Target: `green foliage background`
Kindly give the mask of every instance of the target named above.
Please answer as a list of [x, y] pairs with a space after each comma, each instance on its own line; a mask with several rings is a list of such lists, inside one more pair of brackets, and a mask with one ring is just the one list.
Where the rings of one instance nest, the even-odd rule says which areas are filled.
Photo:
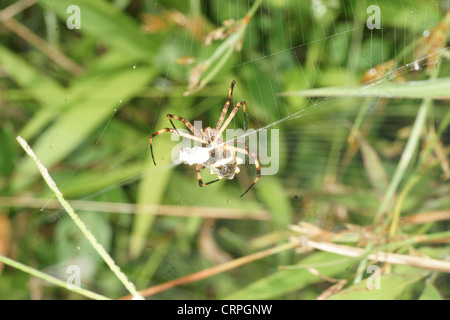
[[[385, 192], [396, 171], [421, 106], [430, 95], [430, 86], [416, 86], [414, 99], [397, 98], [380, 102], [385, 91], [400, 93], [400, 86], [393, 72], [382, 78], [383, 89], [373, 93], [375, 98], [340, 96], [338, 86], [357, 86], [366, 70], [394, 58], [395, 68], [406, 80], [430, 80], [424, 66], [417, 72], [408, 67], [426, 29], [431, 30], [444, 18], [448, 9], [446, 1], [377, 1], [382, 13], [382, 29], [368, 30], [366, 24], [368, 4], [358, 1], [335, 1], [266, 0], [259, 6], [244, 33], [241, 52], [233, 49], [230, 55], [219, 55], [213, 66], [223, 63], [203, 89], [189, 96], [184, 95], [193, 65], [177, 64], [177, 58], [194, 57], [197, 63], [210, 59], [226, 39], [206, 46], [201, 38], [227, 20], [244, 18], [252, 6], [246, 1], [41, 0], [13, 17], [73, 62], [58, 63], [33, 45], [31, 39], [18, 35], [7, 23], [0, 23], [0, 213], [10, 227], [5, 256], [65, 280], [67, 264], [81, 265], [83, 287], [114, 299], [128, 294], [62, 210], [47, 208], [46, 201], [54, 198], [35, 166], [14, 140], [17, 135], [24, 137], [47, 168], [66, 199], [113, 203], [108, 214], [92, 207], [77, 212], [139, 290], [205, 269], [228, 259], [244, 256], [287, 240], [288, 225], [306, 221], [331, 232], [341, 231], [348, 224], [363, 226], [371, 225], [381, 204], [380, 191]], [[159, 136], [153, 144], [158, 166], [153, 165], [148, 147], [150, 133], [169, 126], [167, 112], [214, 126], [219, 116], [232, 79], [237, 80], [233, 102], [246, 100], [250, 128], [258, 129], [288, 117], [271, 128], [279, 130], [279, 172], [273, 176], [264, 176], [244, 198], [238, 197], [253, 180], [255, 169], [243, 167], [236, 178], [199, 189], [194, 167], [170, 165], [170, 154], [174, 145], [169, 134]], [[325, 276], [352, 281], [360, 261], [325, 252], [296, 253], [292, 251], [271, 256], [210, 278], [168, 290], [151, 297], [158, 299], [314, 299], [331, 284], [303, 267], [314, 266]], [[401, 205], [401, 216], [424, 212], [450, 210], [450, 187], [442, 163], [448, 162], [450, 135], [448, 128], [450, 86], [447, 48], [432, 86], [444, 99], [430, 101], [418, 143], [395, 191], [400, 194], [412, 177], [419, 176]], [[393, 266], [393, 272], [381, 279], [392, 286], [373, 297], [356, 293], [355, 299], [408, 299], [449, 297], [449, 278], [445, 273]], [[0, 299], [79, 299], [83, 296], [47, 284], [13, 268], [5, 267], [0, 275]], [[420, 171], [424, 142], [432, 130], [439, 132], [445, 159], [433, 158], [425, 171]], [[444, 243], [403, 246], [398, 253], [428, 256], [440, 260], [448, 259], [448, 244]], [[345, 158], [351, 126], [360, 114], [362, 125], [371, 124], [361, 148], [353, 157]], [[138, 208], [136, 215], [120, 213], [120, 202], [141, 205], [169, 205], [191, 213], [193, 217], [157, 216], [158, 208]], [[448, 231], [448, 220], [400, 227], [399, 237]], [[220, 209], [245, 209], [246, 219], [205, 219], [196, 213], [198, 207], [209, 207], [211, 215]], [[69, 30], [66, 25], [68, 6], [75, 4], [81, 8], [81, 30]], [[326, 98], [307, 98], [312, 95], [279, 96], [281, 92], [297, 91], [323, 87]], [[157, 33], [145, 34], [144, 14], [150, 14], [164, 25]], [[184, 24], [171, 21], [168, 13], [177, 11], [185, 20]], [[43, 203], [29, 209], [23, 198], [42, 199]], [[263, 209], [271, 215], [268, 221], [254, 220]], [[241, 128], [242, 114], [238, 114], [230, 126]], [[1, 2], [0, 11], [16, 1]], [[298, 268], [277, 270], [289, 264]], [[205, 173], [206, 182], [214, 178]], [[392, 207], [384, 216], [391, 217]]]

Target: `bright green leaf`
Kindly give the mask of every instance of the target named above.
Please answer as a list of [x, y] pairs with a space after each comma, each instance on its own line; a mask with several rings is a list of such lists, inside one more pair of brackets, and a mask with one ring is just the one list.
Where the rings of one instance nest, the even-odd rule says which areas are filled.
[[330, 300], [392, 300], [399, 296], [406, 287], [422, 279], [427, 273], [423, 272], [420, 272], [409, 275], [395, 274], [380, 275], [380, 288], [368, 289], [368, 284], [372, 285], [373, 279], [369, 278], [365, 281], [360, 282], [351, 286], [331, 297]]

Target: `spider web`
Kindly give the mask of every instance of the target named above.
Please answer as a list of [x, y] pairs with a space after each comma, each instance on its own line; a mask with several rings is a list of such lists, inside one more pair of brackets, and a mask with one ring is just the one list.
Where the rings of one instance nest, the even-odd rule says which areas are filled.
[[[237, 80], [232, 103], [245, 99], [252, 128], [257, 132], [283, 125], [280, 135], [280, 157], [283, 157], [279, 176], [285, 178], [287, 185], [292, 186], [318, 175], [325, 175], [329, 156], [316, 148], [320, 143], [320, 133], [334, 130], [340, 134], [348, 133], [346, 123], [356, 117], [360, 98], [310, 98], [279, 96], [281, 92], [345, 85], [350, 82], [357, 86], [361, 70], [373, 68], [379, 64], [395, 57], [407, 48], [409, 39], [415, 41], [416, 37], [407, 34], [407, 24], [411, 23], [419, 34], [437, 24], [442, 18], [441, 7], [449, 8], [449, 3], [433, 2], [435, 10], [430, 10], [431, 5], [426, 5], [428, 20], [419, 22], [415, 20], [417, 8], [409, 1], [399, 1], [405, 12], [411, 12], [410, 16], [396, 17], [394, 1], [365, 2], [327, 1], [314, 0], [307, 2], [300, 0], [288, 1], [264, 0], [248, 27], [241, 52], [235, 53], [220, 80], [214, 80], [214, 84], [222, 89], [213, 93], [214, 101], [225, 100], [230, 81]], [[224, 20], [239, 20], [251, 7], [250, 1], [217, 1], [201, 7], [200, 14], [215, 18], [218, 25]], [[383, 34], [384, 28], [367, 31], [366, 22], [355, 19], [356, 10], [365, 10], [369, 5], [379, 3], [392, 10], [381, 15], [394, 15], [395, 26], [389, 35]], [[207, 59], [209, 51], [195, 50], [194, 38], [189, 33], [189, 28], [179, 27], [172, 42], [180, 49], [179, 57], [195, 57], [200, 61]], [[72, 179], [82, 170], [84, 162], [91, 154], [100, 151], [98, 146], [111, 132], [111, 123], [123, 109], [133, 107], [128, 105], [113, 111], [107, 122], [102, 127], [94, 145], [74, 171], [61, 185], [70, 185]], [[108, 188], [83, 197], [90, 200], [100, 194], [138, 183], [141, 179], [158, 171], [168, 170], [175, 165], [150, 167], [121, 181], [112, 183]], [[291, 162], [297, 158], [292, 150], [301, 148], [305, 145], [310, 145], [317, 154], [317, 161], [323, 163], [321, 172], [310, 171], [307, 164], [294, 168]], [[168, 65], [156, 85], [163, 89], [175, 83], [186, 85], [187, 81], [186, 65]], [[396, 67], [373, 82], [361, 85], [361, 89], [393, 81], [391, 76], [399, 72], [410, 74], [414, 72], [409, 66], [413, 61], [395, 61]], [[150, 108], [154, 116], [149, 126], [149, 134], [160, 129], [156, 127], [158, 116], [168, 110], [164, 108], [166, 95], [164, 93], [154, 99], [155, 104]], [[177, 102], [181, 111], [179, 115], [189, 114], [191, 105], [182, 94], [186, 87], [175, 88], [178, 94]], [[308, 14], [315, 17], [306, 35], [304, 20], [292, 18]], [[363, 48], [354, 47], [355, 33], [361, 37], [370, 37], [364, 43], [369, 45]], [[148, 152], [148, 136], [138, 139], [136, 143], [143, 152]], [[322, 60], [335, 61], [335, 67], [332, 71], [322, 68]], [[318, 50], [312, 68], [308, 59], [309, 50]], [[385, 48], [384, 39], [388, 36], [394, 38], [394, 47]], [[218, 117], [223, 106], [219, 104], [215, 108], [205, 109]], [[237, 128], [243, 125], [238, 115], [231, 126]], [[179, 204], [193, 203], [181, 193]], [[201, 92], [196, 96], [205, 100], [211, 97]], [[188, 174], [194, 167], [176, 169]], [[204, 191], [196, 186], [195, 178], [191, 175], [193, 188], [197, 187], [199, 193]], [[328, 15], [333, 10], [343, 9], [339, 15]], [[40, 211], [56, 213], [44, 206]], [[262, 55], [250, 48], [260, 48]], [[140, 68], [137, 61], [131, 68]], [[326, 74], [334, 74], [333, 79], [327, 78]], [[404, 38], [403, 44], [396, 40]], [[324, 22], [325, 17], [332, 20]], [[165, 4], [156, 2], [160, 7]], [[57, 210], [59, 216], [63, 211]], [[273, 34], [272, 29], [279, 33]], [[260, 183], [264, 183], [263, 176]]]
[[[370, 69], [407, 49], [409, 38], [415, 43], [417, 37], [407, 37], [407, 24], [410, 19], [415, 29], [428, 31], [442, 19], [439, 9], [449, 5], [437, 2], [425, 7], [427, 19], [420, 24], [416, 20], [416, 11], [420, 9], [415, 7], [411, 1], [400, 1], [400, 6], [412, 15], [396, 19], [395, 6], [391, 1], [385, 1], [384, 9], [391, 9], [382, 13], [394, 16], [394, 25], [401, 27], [401, 32], [394, 27], [390, 37], [404, 39], [400, 46], [396, 41], [393, 48], [384, 48], [384, 27], [367, 32], [366, 21], [346, 18], [348, 16], [355, 17], [356, 6], [352, 2], [312, 1], [311, 8], [304, 8], [300, 1], [294, 1], [295, 5], [285, 5], [280, 1], [263, 1], [258, 14], [253, 19], [246, 34], [244, 46], [252, 47], [255, 42], [261, 47], [262, 56], [259, 56], [251, 50], [249, 55], [237, 53], [239, 62], [230, 66], [226, 81], [222, 81], [224, 89], [235, 78], [237, 82], [233, 99], [246, 100], [248, 113], [257, 132], [297, 118], [315, 114], [319, 108], [330, 108], [331, 102], [337, 98], [314, 98], [306, 97], [302, 102], [295, 104], [287, 102], [287, 97], [279, 97], [280, 93], [287, 91], [281, 77], [288, 67], [283, 68], [283, 62], [293, 60], [300, 80], [298, 85], [291, 83], [291, 87], [297, 89], [310, 89], [318, 86], [331, 87], [335, 85], [344, 85], [350, 77], [355, 86], [359, 83], [356, 63], [348, 60], [352, 51], [351, 36], [355, 31], [370, 37], [370, 46], [359, 58], [358, 64]], [[301, 37], [292, 36], [290, 11], [295, 8], [300, 12], [310, 9], [310, 15], [320, 16], [311, 26], [314, 37], [308, 41], [300, 18]], [[227, 13], [225, 20], [237, 20], [250, 9], [251, 3], [234, 2], [233, 1], [215, 3], [216, 17], [223, 16], [223, 12]], [[343, 39], [346, 58], [336, 57], [336, 79], [331, 82], [325, 77], [320, 63], [326, 54], [329, 58], [338, 54], [337, 42]], [[367, 84], [360, 85], [362, 89], [392, 81], [392, 76], [398, 72], [409, 73], [413, 72], [410, 66], [415, 60], [396, 62], [397, 67]], [[300, 58], [301, 51], [318, 44], [319, 53], [314, 72], [308, 75], [305, 66], [306, 60]], [[321, 19], [334, 7], [345, 7], [343, 14], [331, 18], [331, 27], [325, 26]], [[254, 29], [263, 29], [265, 24], [268, 30], [275, 29], [281, 33], [276, 35], [282, 42], [281, 49], [274, 44], [275, 40], [271, 32], [260, 32], [262, 39], [254, 36]], [[358, 107], [354, 107], [337, 117], [329, 117], [330, 127], [334, 127], [338, 118], [357, 116]], [[188, 45], [186, 41], [180, 56], [193, 56], [192, 42]], [[300, 137], [291, 138], [287, 136], [285, 147], [298, 146]], [[185, 81], [181, 65], [179, 82]], [[287, 135], [296, 130], [289, 127], [285, 129]], [[239, 120], [234, 120], [234, 127], [241, 127]], [[362, 9], [366, 9], [371, 3], [363, 2]], [[378, 40], [381, 35], [381, 43], [373, 44], [373, 38]], [[199, 61], [206, 59], [202, 50]], [[180, 98], [180, 103], [185, 111], [185, 106]], [[186, 28], [184, 36], [186, 40], [188, 32]], [[419, 60], [427, 60], [427, 55]], [[350, 72], [344, 71], [348, 68]]]

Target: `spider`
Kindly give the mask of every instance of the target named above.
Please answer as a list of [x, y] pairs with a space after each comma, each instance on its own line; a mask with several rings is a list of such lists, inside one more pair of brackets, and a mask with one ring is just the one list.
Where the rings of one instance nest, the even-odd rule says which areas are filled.
[[[258, 159], [253, 153], [249, 153], [248, 146], [244, 143], [245, 149], [239, 148], [225, 143], [222, 138], [222, 134], [236, 114], [240, 107], [243, 107], [244, 123], [244, 133], [246, 130], [246, 102], [242, 101], [237, 103], [226, 120], [225, 119], [231, 102], [231, 98], [234, 86], [236, 82], [232, 80], [227, 99], [215, 129], [209, 127], [198, 129], [193, 126], [190, 122], [183, 118], [172, 114], [166, 114], [173, 128], [165, 128], [153, 133], [150, 137], [150, 146], [153, 163], [156, 165], [153, 153], [152, 141], [155, 136], [167, 132], [181, 136], [201, 143], [206, 146], [201, 150], [208, 149], [209, 155], [206, 160], [203, 156], [203, 163], [197, 163], [196, 169], [199, 186], [202, 187], [218, 181], [222, 179], [233, 179], [236, 174], [240, 172], [238, 167], [243, 161], [236, 153], [240, 153], [254, 159], [257, 175], [253, 182], [240, 197], [243, 196], [254, 186], [261, 176], [261, 171]], [[205, 183], [203, 182], [200, 169], [210, 168], [211, 174], [216, 174], [218, 179]], [[181, 121], [192, 133], [193, 135], [178, 131], [172, 121], [172, 118]], [[188, 156], [195, 153], [199, 154], [197, 147], [185, 148], [184, 154]], [[237, 139], [232, 142], [242, 142]]]

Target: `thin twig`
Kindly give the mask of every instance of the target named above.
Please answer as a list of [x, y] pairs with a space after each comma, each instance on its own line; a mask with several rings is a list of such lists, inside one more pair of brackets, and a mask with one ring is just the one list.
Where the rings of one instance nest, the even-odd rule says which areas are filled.
[[[378, 252], [376, 253], [372, 253], [367, 256], [367, 259], [375, 261], [384, 262], [401, 265], [413, 266], [443, 272], [450, 273], [450, 262], [428, 258], [383, 252]], [[324, 251], [334, 253], [345, 256], [354, 257], [359, 257], [364, 255], [365, 251], [364, 249], [343, 245], [339, 245], [331, 243], [322, 242], [308, 241], [307, 245], [313, 248]]]
[[[110, 212], [128, 214], [136, 214], [134, 213], [168, 216], [197, 217], [220, 219], [241, 219], [267, 221], [271, 219], [270, 213], [266, 210], [212, 207], [159, 205], [126, 203], [106, 202], [79, 200], [71, 200], [70, 203], [73, 208], [80, 211], [84, 210], [102, 212]], [[61, 204], [56, 200], [51, 200], [28, 197], [0, 197], [0, 207], [25, 207], [38, 208], [61, 209]]]
[[83, 68], [77, 64], [72, 60], [61, 52], [56, 48], [52, 46], [14, 18], [11, 18], [0, 22], [4, 24], [9, 30], [15, 33], [30, 43], [46, 55], [57, 64], [61, 67], [68, 71], [72, 74], [77, 76], [83, 73]]
[[134, 284], [129, 281], [127, 277], [115, 263], [111, 256], [107, 252], [101, 244], [99, 244], [95, 237], [88, 229], [84, 223], [74, 211], [68, 202], [64, 198], [62, 194], [49, 174], [47, 168], [45, 168], [27, 143], [22, 137], [18, 136], [16, 139], [29, 156], [34, 160], [46, 183], [54, 193], [61, 204], [87, 239], [117, 277], [130, 292], [134, 299], [144, 299], [136, 290]]
[[424, 212], [408, 216], [405, 217], [400, 220], [401, 223], [406, 224], [421, 224], [426, 223], [446, 220], [450, 220], [450, 210], [443, 210], [441, 211], [432, 211]]
[[0, 256], [0, 261], [5, 264], [27, 273], [33, 276], [49, 282], [55, 285], [60, 286], [77, 293], [92, 299], [103, 300], [109, 300], [109, 298], [82, 288], [71, 285], [66, 282], [47, 274], [30, 267], [1, 255]]
[[[262, 258], [296, 247], [299, 244], [293, 243], [286, 243], [281, 245], [246, 256], [197, 272], [171, 281], [154, 286], [148, 288], [140, 291], [141, 294], [146, 297], [172, 288], [181, 285], [201, 280], [238, 267]], [[128, 300], [132, 298], [129, 294], [128, 296], [122, 297], [121, 300]]]
[[36, 3], [36, 0], [22, 0], [14, 3], [2, 10], [0, 10], [0, 22], [7, 20], [11, 18]]

